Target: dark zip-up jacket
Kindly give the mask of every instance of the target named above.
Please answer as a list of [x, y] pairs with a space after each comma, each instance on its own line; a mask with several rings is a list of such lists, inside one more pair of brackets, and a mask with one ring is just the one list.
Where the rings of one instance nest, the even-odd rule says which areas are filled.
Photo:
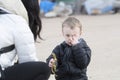
[[[56, 73], [57, 77], [56, 75], [56, 80], [88, 80], [87, 77], [86, 73], [88, 64], [90, 63], [91, 55], [91, 50], [86, 43], [84, 39], [81, 38], [79, 41], [79, 43], [73, 46], [70, 46], [64, 42], [57, 46], [55, 48], [52, 53], [54, 53], [56, 55], [57, 59], [57, 68]], [[51, 55], [50, 55], [47, 60], [48, 63], [50, 59], [54, 57]]]

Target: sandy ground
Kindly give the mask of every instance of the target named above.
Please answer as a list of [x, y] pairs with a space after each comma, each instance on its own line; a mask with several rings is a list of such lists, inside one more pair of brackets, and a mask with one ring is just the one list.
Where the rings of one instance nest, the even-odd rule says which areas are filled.
[[[120, 14], [117, 14], [113, 15], [106, 15], [88, 16], [74, 16], [77, 18], [82, 22], [83, 28], [83, 32], [82, 36], [87, 42], [90, 47], [91, 47], [92, 51], [92, 57], [90, 65], [88, 67], [88, 76], [89, 80], [120, 80]], [[42, 37], [46, 40], [43, 41], [37, 40], [41, 43], [36, 43], [37, 50], [39, 59], [43, 61], [51, 54], [52, 50], [57, 44], [61, 43], [64, 39], [61, 32], [61, 25], [64, 20], [66, 17], [62, 18], [53, 18], [45, 19], [47, 18], [42, 19], [43, 24], [42, 35], [41, 33]], [[52, 75], [49, 80], [55, 80], [53, 75]]]

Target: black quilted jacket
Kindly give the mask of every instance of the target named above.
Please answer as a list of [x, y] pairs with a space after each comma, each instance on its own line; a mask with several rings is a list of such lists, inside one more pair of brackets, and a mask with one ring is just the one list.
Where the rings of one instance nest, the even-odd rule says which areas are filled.
[[[70, 46], [68, 45], [64, 42], [57, 46], [56, 47], [53, 51], [52, 53], [55, 53], [57, 58], [57, 68], [56, 73], [57, 77], [56, 75], [56, 80], [88, 80], [87, 77], [86, 73], [88, 64], [90, 63], [91, 54], [91, 50], [86, 43], [84, 39], [80, 39], [79, 41], [81, 42], [79, 43], [78, 44], [74, 46]], [[47, 58], [47, 62], [49, 62], [49, 61], [52, 57], [52, 55], [51, 55]]]

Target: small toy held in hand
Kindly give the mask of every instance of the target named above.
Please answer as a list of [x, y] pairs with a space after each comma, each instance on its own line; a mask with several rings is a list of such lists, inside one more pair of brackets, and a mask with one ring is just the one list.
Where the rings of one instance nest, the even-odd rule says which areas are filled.
[[56, 71], [57, 61], [56, 55], [53, 53], [52, 54], [54, 61], [53, 63], [52, 61], [52, 65], [51, 70], [54, 75]]

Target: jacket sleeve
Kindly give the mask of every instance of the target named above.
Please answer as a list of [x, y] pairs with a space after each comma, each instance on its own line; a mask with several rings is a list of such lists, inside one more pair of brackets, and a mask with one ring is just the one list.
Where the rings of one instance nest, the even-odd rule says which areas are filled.
[[49, 63], [50, 59], [53, 58], [52, 54], [55, 54], [57, 59], [58, 59], [59, 53], [59, 45], [57, 46], [53, 49], [52, 53], [46, 60], [47, 63]]
[[87, 45], [85, 41], [81, 41], [83, 42], [76, 44], [78, 45], [73, 46], [72, 49], [75, 61], [76, 65], [81, 69], [83, 69], [87, 67], [90, 61], [91, 55], [91, 50]]
[[[55, 54], [56, 59], [58, 60], [59, 48], [59, 46], [56, 46], [53, 50], [51, 54], [46, 60], [47, 64], [49, 64], [50, 59], [54, 58], [52, 54]], [[51, 69], [51, 74], [54, 74], [52, 70]], [[58, 64], [58, 62], [56, 62], [56, 67]]]
[[19, 64], [20, 63], [32, 61], [38, 61], [37, 57], [36, 56], [36, 52], [34, 40], [33, 35], [26, 21], [22, 18], [18, 16], [19, 17], [14, 17], [16, 18], [16, 22], [15, 20], [16, 24], [14, 26], [14, 31], [13, 29], [14, 34], [13, 32], [14, 37], [15, 47], [18, 57]]

